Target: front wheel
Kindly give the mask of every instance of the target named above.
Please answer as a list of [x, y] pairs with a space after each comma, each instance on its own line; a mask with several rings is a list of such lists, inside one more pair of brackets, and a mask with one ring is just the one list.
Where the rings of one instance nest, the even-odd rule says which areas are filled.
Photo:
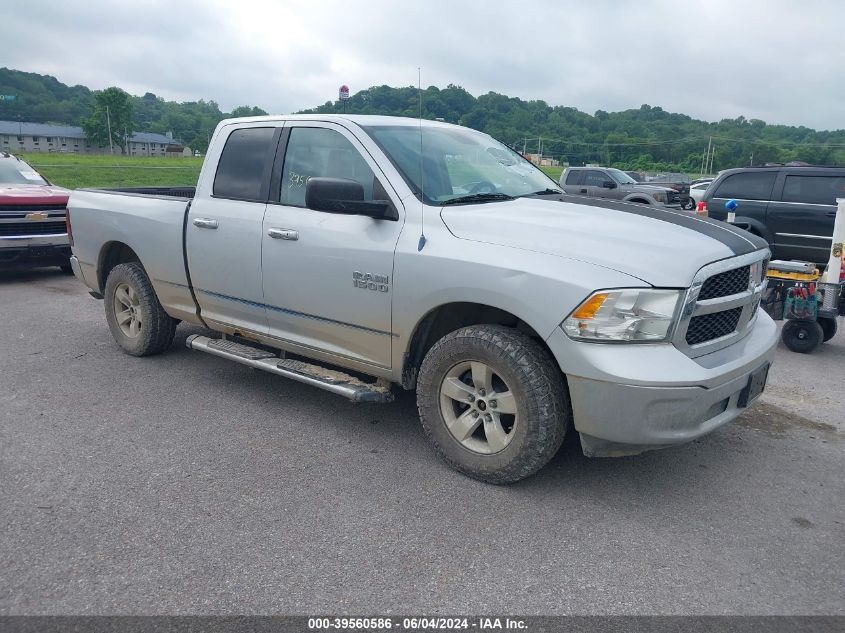
[[682, 203], [682, 209], [687, 210], [693, 210], [696, 208], [696, 204], [695, 200], [691, 197], [689, 197], [685, 203]]
[[174, 337], [177, 321], [168, 315], [162, 307], [148, 277], [140, 263], [132, 262], [116, 266], [109, 274], [105, 285], [104, 304], [107, 322], [114, 339], [123, 350], [130, 355], [139, 356], [158, 354], [170, 346]]
[[544, 348], [528, 335], [511, 328], [493, 325], [465, 327], [444, 337], [433, 346], [423, 360], [417, 386], [417, 400], [422, 426], [439, 455], [453, 468], [471, 477], [490, 483], [501, 484], [512, 483], [528, 477], [546, 464], [558, 450], [571, 423], [571, 412], [566, 385], [559, 367]]

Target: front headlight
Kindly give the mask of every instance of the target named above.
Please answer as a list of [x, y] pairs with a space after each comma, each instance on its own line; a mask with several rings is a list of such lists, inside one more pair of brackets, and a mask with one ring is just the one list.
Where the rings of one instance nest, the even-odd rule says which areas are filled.
[[595, 292], [566, 318], [562, 325], [565, 332], [573, 339], [598, 342], [609, 341], [630, 341], [659, 342], [668, 340], [671, 335], [682, 291], [677, 290], [629, 289], [621, 289]]

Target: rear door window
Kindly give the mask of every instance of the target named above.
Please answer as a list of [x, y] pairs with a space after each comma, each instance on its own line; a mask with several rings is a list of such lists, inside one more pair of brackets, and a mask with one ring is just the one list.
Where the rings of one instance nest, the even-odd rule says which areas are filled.
[[778, 174], [774, 171], [769, 172], [750, 172], [733, 174], [725, 178], [714, 193], [713, 198], [733, 198], [751, 200], [770, 200], [775, 179]]
[[588, 170], [585, 175], [584, 183], [583, 184], [587, 186], [592, 186], [601, 187], [604, 182], [611, 180], [609, 176], [602, 172], [593, 170]]
[[254, 201], [262, 199], [262, 187], [265, 177], [265, 172], [272, 164], [273, 150], [272, 143], [275, 129], [271, 127], [247, 128], [235, 130], [229, 135], [219, 160], [213, 187], [213, 195], [217, 197]]
[[845, 177], [822, 176], [786, 175], [782, 198], [783, 202], [790, 202], [810, 204], [835, 205], [837, 198], [845, 198]]
[[578, 182], [579, 176], [581, 172], [575, 170], [571, 170], [567, 175], [565, 182], [565, 184], [570, 185], [576, 185]]

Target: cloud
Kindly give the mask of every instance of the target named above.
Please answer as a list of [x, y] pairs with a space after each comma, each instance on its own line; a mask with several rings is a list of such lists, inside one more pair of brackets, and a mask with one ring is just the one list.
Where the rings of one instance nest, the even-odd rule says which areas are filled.
[[634, 108], [646, 103], [707, 120], [743, 117], [825, 129], [843, 129], [845, 47], [839, 45], [839, 25], [845, 22], [845, 4], [808, 0], [798, 4], [787, 0], [735, 2], [720, 0], [678, 3], [670, 1], [559, 3], [524, 0], [519, 3], [432, 0], [425, 2], [287, 0], [283, 2], [245, 0], [235, 3], [218, 0], [50, 3], [43, 0], [16, 4], [4, 12], [4, 64], [22, 70], [52, 74], [62, 82], [100, 88], [116, 84], [136, 94], [151, 92], [172, 100], [216, 100], [225, 111], [242, 104], [258, 105], [271, 112], [286, 113], [336, 99], [338, 85], [348, 84], [353, 92], [375, 85], [414, 86], [420, 66], [424, 85], [460, 84], [475, 95], [492, 91], [592, 111]]

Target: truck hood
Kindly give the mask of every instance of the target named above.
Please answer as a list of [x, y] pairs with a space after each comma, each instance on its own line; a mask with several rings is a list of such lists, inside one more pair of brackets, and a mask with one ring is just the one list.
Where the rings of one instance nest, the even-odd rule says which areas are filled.
[[601, 201], [586, 204], [567, 201], [562, 197], [558, 199], [519, 198], [511, 201], [442, 207], [441, 217], [452, 234], [459, 238], [522, 249], [587, 262], [630, 275], [656, 287], [687, 287], [698, 270], [708, 263], [765, 248], [765, 243], [726, 224], [688, 214], [637, 204]]
[[0, 184], [0, 205], [33, 205], [66, 204], [70, 194], [69, 190], [51, 185], [7, 184]]

